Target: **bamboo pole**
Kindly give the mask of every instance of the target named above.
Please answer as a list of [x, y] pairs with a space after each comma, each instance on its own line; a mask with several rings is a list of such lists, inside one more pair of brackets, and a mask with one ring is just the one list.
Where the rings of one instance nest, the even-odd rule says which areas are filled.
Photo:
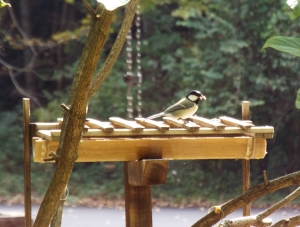
[[[250, 136], [240, 136], [238, 137], [215, 137], [167, 138], [125, 138], [120, 139], [116, 138], [103, 140], [104, 139], [99, 139], [81, 140], [78, 151], [79, 157], [75, 162], [92, 162], [115, 161], [132, 161], [146, 159], [156, 159], [160, 158], [170, 160], [213, 159], [261, 159], [265, 157], [266, 151], [266, 138], [254, 138]], [[58, 142], [38, 139], [33, 141], [33, 147], [34, 161], [44, 163], [47, 158], [54, 152], [57, 150]]]
[[[243, 192], [246, 192], [250, 187], [250, 160], [245, 159], [243, 160], [242, 161], [242, 165], [243, 183]], [[250, 102], [248, 101], [243, 101], [242, 104], [242, 120], [249, 120], [250, 116]], [[251, 204], [248, 204], [243, 207], [243, 216], [250, 216], [251, 206]]]
[[29, 126], [30, 120], [30, 99], [28, 98], [23, 98], [23, 151], [24, 173], [24, 195], [25, 223], [25, 227], [32, 227], [31, 210], [31, 164], [30, 143], [30, 124]]

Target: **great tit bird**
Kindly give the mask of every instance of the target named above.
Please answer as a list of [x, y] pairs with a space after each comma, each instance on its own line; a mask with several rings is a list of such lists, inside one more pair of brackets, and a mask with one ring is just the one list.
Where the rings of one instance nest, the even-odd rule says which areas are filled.
[[175, 119], [186, 119], [194, 115], [198, 108], [198, 105], [201, 100], [206, 100], [205, 96], [201, 94], [201, 92], [197, 90], [192, 90], [187, 96], [168, 108], [163, 112], [147, 117], [147, 119], [152, 119], [160, 117], [171, 117]]

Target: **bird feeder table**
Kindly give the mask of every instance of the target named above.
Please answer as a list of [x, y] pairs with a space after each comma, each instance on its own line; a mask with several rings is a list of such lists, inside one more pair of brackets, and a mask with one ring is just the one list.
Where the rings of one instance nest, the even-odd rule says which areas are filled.
[[[179, 160], [208, 159], [261, 159], [265, 157], [266, 151], [266, 139], [273, 138], [274, 128], [270, 126], [254, 126], [251, 121], [243, 121], [224, 116], [216, 120], [210, 120], [205, 118], [194, 116], [188, 124], [180, 120], [174, 120], [170, 118], [164, 118], [163, 121], [155, 121], [142, 118], [138, 118], [134, 121], [130, 121], [115, 117], [111, 117], [109, 122], [104, 122], [92, 119], [87, 119], [86, 124], [78, 150], [79, 155], [77, 162], [131, 161], [150, 159]], [[60, 131], [61, 123], [37, 123], [31, 123], [32, 135], [33, 157], [34, 161], [44, 163], [51, 152], [56, 152], [58, 146], [61, 130]]]
[[[270, 126], [256, 126], [249, 120], [240, 120], [225, 116], [213, 120], [193, 115], [188, 122], [164, 117], [162, 121], [157, 121], [141, 118], [137, 118], [133, 121], [112, 117], [107, 121], [101, 121], [93, 119], [87, 119], [78, 152], [79, 156], [76, 162], [92, 162], [121, 161], [125, 162], [124, 175], [125, 193], [126, 227], [152, 226], [151, 185], [165, 184], [167, 175], [169, 160], [227, 159], [263, 159], [266, 154], [266, 139], [272, 139], [274, 132], [274, 128]], [[56, 152], [59, 143], [62, 119], [58, 119], [58, 122], [48, 123], [30, 123], [30, 137], [33, 153], [34, 162], [44, 163], [51, 152]]]

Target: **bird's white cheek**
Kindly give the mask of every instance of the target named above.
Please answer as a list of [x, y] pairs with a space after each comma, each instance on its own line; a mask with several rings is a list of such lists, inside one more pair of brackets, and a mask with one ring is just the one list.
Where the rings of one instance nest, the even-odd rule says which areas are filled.
[[194, 95], [189, 95], [188, 97], [190, 100], [194, 102], [195, 101], [199, 98], [198, 96]]

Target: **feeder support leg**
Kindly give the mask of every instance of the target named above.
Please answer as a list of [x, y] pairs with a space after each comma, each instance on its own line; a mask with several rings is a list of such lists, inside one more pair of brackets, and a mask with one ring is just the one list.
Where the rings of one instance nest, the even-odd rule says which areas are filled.
[[30, 137], [31, 139], [30, 132], [30, 99], [26, 98], [23, 98], [23, 151], [24, 173], [24, 195], [25, 223], [25, 227], [32, 227], [31, 210], [31, 165], [30, 144]]
[[151, 185], [165, 184], [167, 175], [168, 167], [168, 160], [158, 159], [153, 159], [151, 160], [145, 160], [125, 162], [124, 165], [124, 175], [125, 197], [126, 226], [127, 227], [152, 227], [152, 208], [151, 189]]
[[[242, 165], [243, 183], [243, 192], [247, 191], [250, 187], [250, 160], [244, 159], [246, 160], [242, 160]], [[250, 110], [250, 102], [246, 101], [243, 101], [242, 104], [242, 120], [249, 120]], [[247, 205], [243, 207], [243, 216], [250, 216], [251, 206], [251, 204], [247, 204]]]
[[124, 176], [125, 198], [125, 203], [126, 223], [126, 227], [152, 227], [152, 207], [151, 190], [151, 186], [133, 186], [129, 184], [128, 177], [128, 167], [129, 163], [124, 161]]

